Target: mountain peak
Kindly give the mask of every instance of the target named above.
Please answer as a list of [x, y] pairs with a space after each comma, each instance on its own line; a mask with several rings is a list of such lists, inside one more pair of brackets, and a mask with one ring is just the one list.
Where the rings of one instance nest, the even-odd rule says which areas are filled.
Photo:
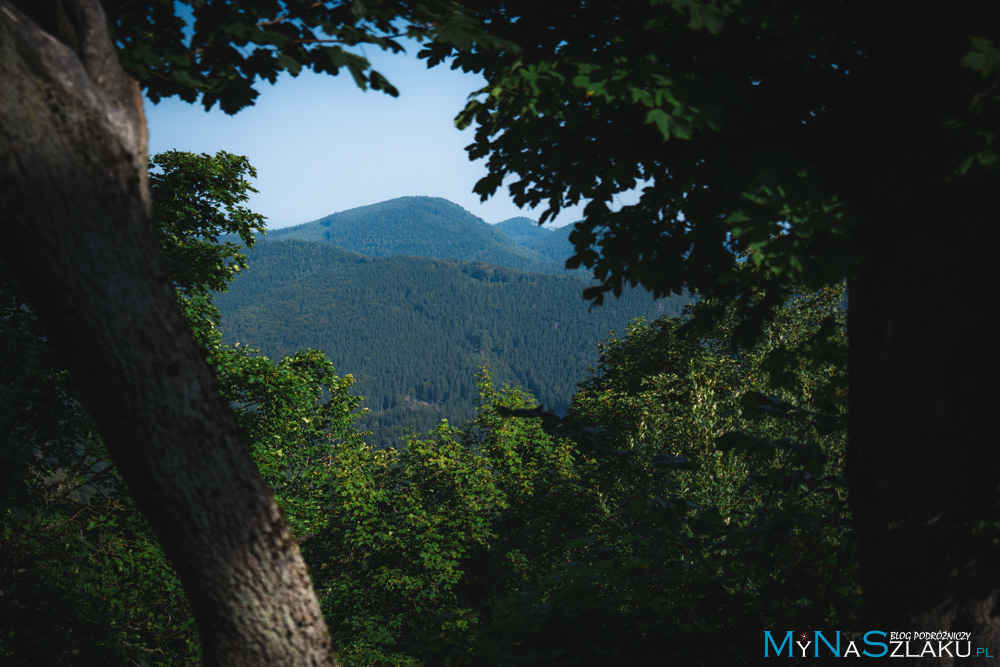
[[[527, 246], [523, 239], [537, 240], [553, 232], [539, 228], [536, 223], [527, 218], [514, 218], [494, 227], [455, 203], [440, 197], [408, 196], [343, 211], [301, 225], [275, 230], [267, 236], [274, 239], [297, 239], [331, 244], [372, 257], [402, 255], [485, 262], [522, 270], [546, 273], [561, 273], [565, 271], [561, 263]], [[516, 236], [505, 232], [508, 228], [524, 232]]]

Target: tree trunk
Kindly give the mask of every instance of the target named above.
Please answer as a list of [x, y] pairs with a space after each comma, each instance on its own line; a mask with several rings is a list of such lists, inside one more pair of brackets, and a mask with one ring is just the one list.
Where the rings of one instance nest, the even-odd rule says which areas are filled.
[[145, 130], [139, 88], [121, 71], [98, 0], [81, 0], [48, 4], [20, 3], [33, 17], [0, 0], [0, 213], [3, 225], [2, 258], [14, 268], [63, 358], [118, 467], [181, 577], [200, 628], [205, 664], [248, 665], [336, 665], [336, 657], [303, 561], [289, 528], [242, 445], [233, 413], [217, 392], [211, 370], [192, 339], [155, 242], [148, 209], [145, 170]]
[[[971, 36], [994, 24], [979, 12], [957, 7], [946, 14], [961, 25], [941, 26], [942, 15], [883, 3], [865, 19], [871, 22], [868, 87], [862, 95], [853, 130], [859, 140], [850, 167], [858, 171], [868, 217], [858, 239], [863, 268], [849, 286], [850, 374], [849, 478], [858, 534], [866, 631], [971, 631], [973, 659], [978, 646], [988, 650], [993, 660], [962, 660], [962, 664], [994, 664], [1000, 649], [1000, 496], [1000, 450], [989, 415], [995, 408], [996, 345], [984, 287], [996, 250], [996, 182], [975, 171], [961, 178], [953, 169], [960, 161], [957, 146], [970, 143], [942, 131], [942, 121], [950, 115], [966, 113], [977, 87], [989, 85], [959, 66]], [[929, 664], [953, 664], [949, 658], [924, 659]]]

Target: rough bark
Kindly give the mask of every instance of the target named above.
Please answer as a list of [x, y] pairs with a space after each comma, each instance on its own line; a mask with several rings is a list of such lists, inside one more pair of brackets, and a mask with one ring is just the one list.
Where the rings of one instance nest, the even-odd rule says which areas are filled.
[[[866, 630], [971, 631], [973, 647], [988, 648], [993, 660], [961, 660], [962, 664], [994, 664], [1000, 648], [1000, 531], [996, 525], [1000, 503], [1000, 450], [990, 427], [998, 355], [984, 286], [996, 247], [995, 183], [976, 175], [959, 178], [953, 169], [960, 144], [940, 128], [947, 114], [968, 104], [976, 91], [958, 64], [983, 25], [998, 25], [970, 7], [948, 10], [953, 26], [941, 27], [942, 16], [887, 4], [871, 14], [871, 70], [856, 117], [856, 150], [851, 166], [862, 181], [860, 195], [869, 215], [858, 239], [863, 268], [849, 286], [850, 374], [849, 479], [858, 532]], [[934, 658], [926, 664], [952, 664], [952, 660]]]
[[98, 0], [75, 0], [44, 5], [29, 3], [34, 20], [8, 2], [0, 1], [0, 205], [3, 238], [0, 252], [24, 284], [143, 513], [147, 516], [182, 579], [201, 632], [205, 663], [233, 665], [337, 664], [331, 641], [295, 540], [242, 445], [234, 416], [217, 392], [211, 370], [191, 338], [155, 242], [149, 216], [145, 180], [145, 129], [138, 87], [121, 71]]

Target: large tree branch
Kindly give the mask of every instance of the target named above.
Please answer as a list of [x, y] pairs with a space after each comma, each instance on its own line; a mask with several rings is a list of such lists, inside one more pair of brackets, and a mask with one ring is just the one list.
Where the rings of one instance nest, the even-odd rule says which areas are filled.
[[242, 445], [234, 416], [215, 388], [214, 379], [179, 310], [150, 225], [145, 178], [145, 128], [138, 88], [120, 69], [98, 0], [61, 2], [38, 23], [5, 0], [0, 2], [0, 201], [4, 239], [0, 254], [16, 271], [71, 372], [83, 398], [135, 498], [161, 539], [185, 586], [202, 635], [206, 664], [336, 664], [329, 636], [293, 536]]

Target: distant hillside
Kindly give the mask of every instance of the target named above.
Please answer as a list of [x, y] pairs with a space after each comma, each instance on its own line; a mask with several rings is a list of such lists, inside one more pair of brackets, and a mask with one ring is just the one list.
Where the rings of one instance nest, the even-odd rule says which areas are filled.
[[561, 266], [575, 253], [573, 244], [569, 240], [569, 235], [574, 228], [572, 224], [557, 228], [540, 227], [536, 221], [526, 217], [517, 217], [506, 220], [495, 225], [497, 229], [501, 230], [517, 243], [546, 259], [554, 262]]
[[567, 225], [553, 230], [549, 233], [533, 240], [527, 247], [539, 255], [562, 266], [575, 252], [573, 244], [569, 240], [569, 236], [575, 225]]
[[268, 237], [275, 240], [300, 240], [331, 244], [372, 257], [403, 255], [484, 262], [527, 271], [555, 274], [566, 272], [561, 263], [520, 244], [500, 229], [489, 224], [448, 200], [428, 197], [403, 197], [330, 215], [313, 222], [269, 232]]
[[540, 227], [536, 221], [522, 216], [508, 219], [496, 224], [495, 227], [509, 236], [516, 242], [521, 245], [530, 246], [531, 243], [552, 233], [551, 229], [544, 227]]
[[380, 445], [394, 444], [408, 426], [423, 431], [445, 417], [458, 423], [474, 415], [474, 374], [483, 364], [491, 368], [499, 380], [527, 387], [549, 409], [564, 411], [577, 383], [585, 378], [587, 366], [595, 364], [597, 343], [635, 317], [679, 314], [686, 300], [679, 298], [655, 301], [646, 292], [632, 291], [590, 312], [580, 294], [588, 282], [576, 276], [529, 273], [485, 263], [403, 256], [371, 258], [325, 244], [266, 238], [249, 254], [250, 267], [218, 298], [225, 340], [259, 348], [268, 356], [279, 357], [304, 348], [320, 348], [330, 357], [340, 374], [352, 373], [357, 380], [356, 393], [366, 397], [365, 404], [372, 412], [363, 423]]

